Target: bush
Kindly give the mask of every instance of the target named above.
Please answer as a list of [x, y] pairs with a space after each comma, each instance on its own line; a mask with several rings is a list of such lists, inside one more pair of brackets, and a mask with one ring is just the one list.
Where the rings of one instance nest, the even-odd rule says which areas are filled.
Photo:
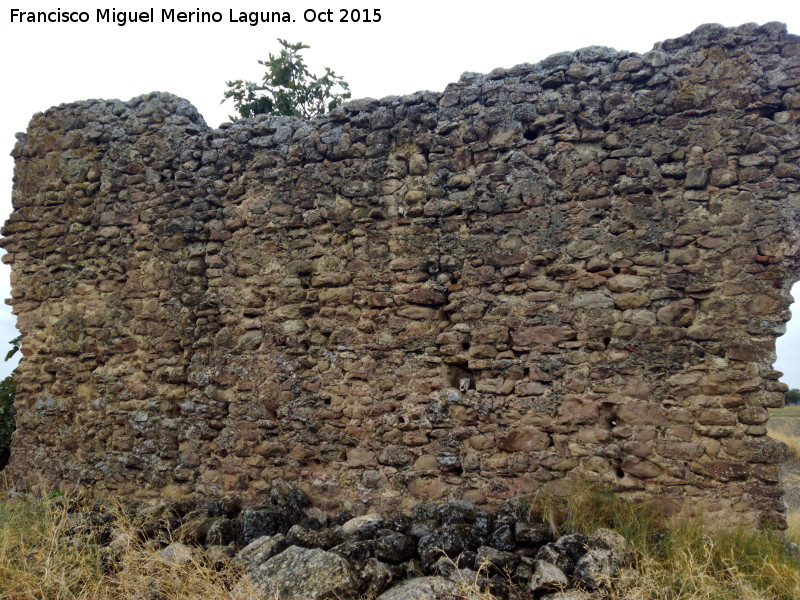
[[793, 405], [800, 404], [800, 390], [796, 389], [791, 389], [785, 393], [785, 405]]
[[[282, 49], [278, 57], [270, 53], [267, 61], [258, 60], [259, 63], [267, 68], [260, 84], [250, 81], [238, 80], [225, 82], [230, 89], [224, 93], [223, 103], [231, 98], [240, 117], [247, 118], [260, 114], [291, 116], [309, 119], [338, 107], [346, 99], [350, 97], [349, 86], [342, 77], [336, 75], [331, 69], [326, 67], [325, 75], [319, 77], [310, 73], [299, 51], [310, 47], [301, 43], [291, 44], [285, 40], [279, 39]], [[237, 120], [236, 116], [231, 116], [231, 120]]]
[[[13, 379], [14, 373], [0, 381], [0, 469], [4, 468], [8, 462], [11, 436], [16, 427], [14, 405], [15, 391], [15, 387]], [[10, 342], [12, 348], [6, 355], [5, 360], [7, 361], [13, 357], [20, 348], [21, 335]]]

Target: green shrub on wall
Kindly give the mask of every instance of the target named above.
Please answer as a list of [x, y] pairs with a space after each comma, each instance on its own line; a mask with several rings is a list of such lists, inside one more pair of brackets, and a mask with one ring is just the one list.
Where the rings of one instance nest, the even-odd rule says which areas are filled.
[[[269, 54], [269, 61], [257, 61], [267, 69], [261, 83], [239, 80], [226, 82], [230, 89], [224, 93], [223, 103], [228, 100], [233, 100], [235, 108], [241, 118], [249, 118], [259, 114], [291, 116], [310, 119], [335, 109], [351, 96], [348, 83], [326, 66], [324, 76], [318, 77], [310, 72], [302, 56], [301, 51], [310, 47], [301, 43], [292, 44], [282, 39], [277, 39], [282, 47], [279, 55]], [[239, 117], [231, 116], [232, 121]]]

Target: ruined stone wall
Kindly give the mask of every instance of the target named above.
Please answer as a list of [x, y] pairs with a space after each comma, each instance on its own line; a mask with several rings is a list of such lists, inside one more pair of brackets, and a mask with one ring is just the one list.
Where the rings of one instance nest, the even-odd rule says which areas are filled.
[[17, 145], [13, 214], [4, 231], [24, 355], [17, 377], [18, 426], [7, 473], [17, 485], [87, 486], [141, 496], [199, 494], [209, 497], [240, 495], [255, 501], [276, 477], [296, 483], [323, 509], [390, 509], [428, 498], [461, 497], [488, 505], [544, 487], [559, 491], [580, 478], [661, 498], [666, 511], [682, 507], [752, 523], [783, 521], [779, 472], [785, 449], [766, 436], [767, 407], [781, 406], [784, 387], [773, 369], [774, 343], [789, 317], [790, 285], [798, 279], [800, 196], [800, 41], [777, 24], [729, 29], [708, 25], [642, 55], [592, 47], [486, 75], [466, 74], [443, 92], [357, 101], [315, 121], [262, 117], [209, 129], [190, 103], [167, 94], [149, 94], [126, 102], [97, 100], [67, 104], [36, 115]]

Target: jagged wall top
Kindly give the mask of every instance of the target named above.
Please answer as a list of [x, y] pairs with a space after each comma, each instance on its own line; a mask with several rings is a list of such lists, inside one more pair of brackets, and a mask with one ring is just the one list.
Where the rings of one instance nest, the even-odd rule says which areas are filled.
[[18, 485], [88, 485], [144, 495], [242, 495], [254, 501], [273, 479], [293, 480], [323, 508], [389, 508], [424, 498], [458, 496], [489, 504], [543, 487], [560, 490], [579, 478], [660, 497], [668, 510], [702, 510], [749, 522], [781, 522], [779, 467], [784, 449], [766, 436], [767, 407], [781, 405], [783, 387], [772, 368], [775, 337], [782, 332], [798, 270], [800, 43], [779, 24], [733, 28], [709, 25], [642, 55], [593, 47], [485, 75], [467, 74], [443, 92], [355, 101], [315, 121], [262, 117], [209, 129], [189, 102], [167, 94], [150, 94], [125, 102], [99, 100], [63, 105], [36, 116], [15, 149], [14, 211], [4, 231], [24, 355], [17, 377], [18, 426], [7, 473]]

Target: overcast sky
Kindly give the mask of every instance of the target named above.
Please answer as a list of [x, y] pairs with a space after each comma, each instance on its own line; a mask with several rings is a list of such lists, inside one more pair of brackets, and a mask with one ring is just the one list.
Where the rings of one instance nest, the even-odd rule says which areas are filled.
[[[231, 104], [219, 105], [228, 79], [258, 80], [264, 69], [256, 62], [279, 50], [276, 37], [312, 46], [303, 55], [315, 74], [329, 66], [348, 81], [354, 98], [401, 95], [420, 90], [440, 91], [466, 71], [480, 72], [540, 60], [554, 53], [597, 44], [645, 53], [656, 42], [688, 33], [703, 23], [715, 22], [730, 26], [751, 22], [784, 21], [791, 32], [800, 34], [800, 10], [796, 1], [786, 0], [737, 1], [677, 0], [662, 3], [638, 1], [468, 1], [407, 0], [391, 2], [314, 1], [225, 2], [162, 0], [114, 3], [116, 12], [152, 10], [155, 22], [128, 23], [124, 26], [98, 20], [97, 10], [110, 8], [107, 3], [63, 0], [59, 2], [11, 0], [0, 16], [0, 50], [3, 94], [0, 115], [0, 213], [4, 220], [9, 212], [13, 162], [8, 155], [15, 143], [14, 133], [25, 130], [32, 114], [58, 104], [90, 98], [131, 98], [150, 91], [167, 91], [191, 100], [210, 125], [216, 127], [233, 112]], [[785, 372], [784, 382], [800, 389], [800, 315], [778, 342], [778, 369]], [[88, 23], [21, 23], [11, 20], [14, 10], [87, 12]], [[194, 13], [219, 11], [221, 23], [162, 22], [162, 11]], [[287, 11], [295, 22], [250, 24], [239, 13]], [[5, 352], [5, 342], [15, 337], [14, 319], [7, 307], [0, 307], [0, 359]], [[8, 268], [0, 268], [0, 297], [9, 297]], [[340, 23], [344, 8], [349, 16], [361, 16], [360, 22]], [[0, 378], [6, 375], [14, 364], [0, 364]], [[365, 11], [371, 22], [364, 22]]]

